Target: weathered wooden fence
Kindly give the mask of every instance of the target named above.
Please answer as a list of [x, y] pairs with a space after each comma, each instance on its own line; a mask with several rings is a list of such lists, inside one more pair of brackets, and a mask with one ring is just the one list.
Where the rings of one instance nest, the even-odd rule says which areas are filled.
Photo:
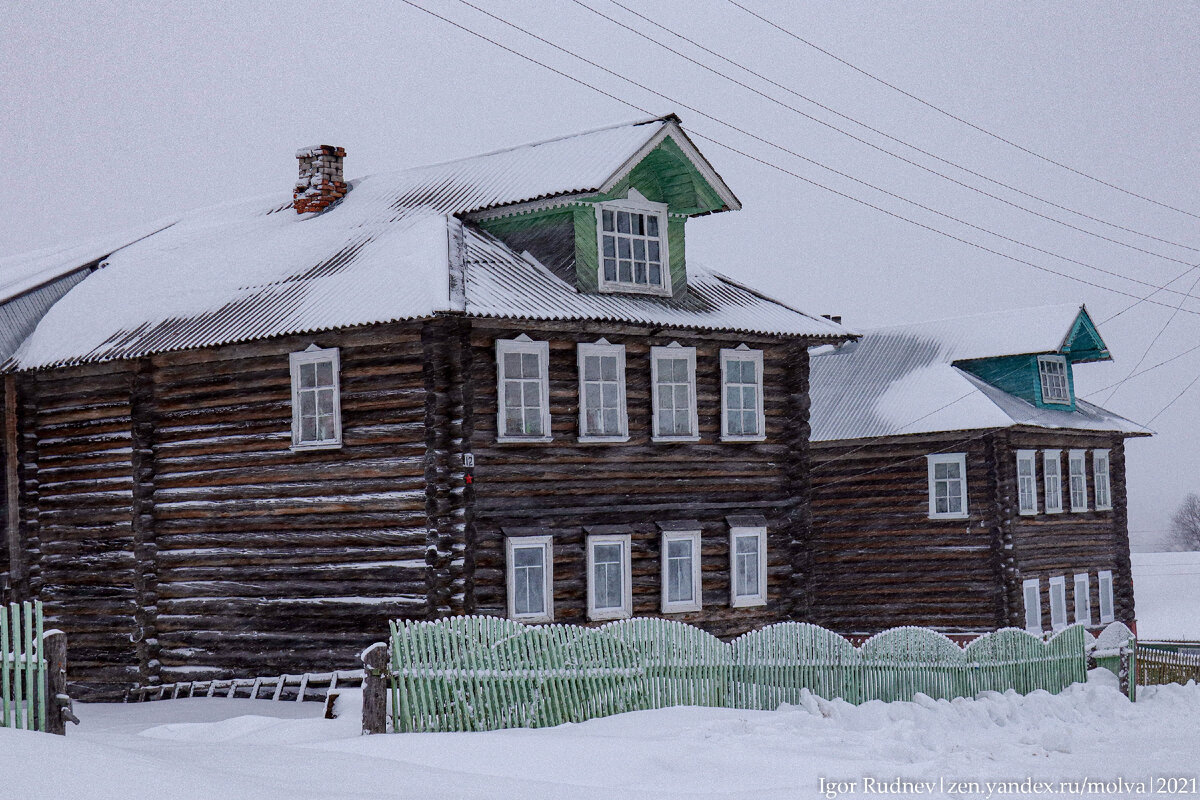
[[[857, 648], [838, 634], [807, 623], [785, 622], [743, 635], [728, 644], [695, 627], [665, 619], [630, 619], [592, 628], [567, 625], [528, 626], [496, 617], [464, 616], [430, 622], [394, 621], [386, 661], [367, 668], [388, 682], [393, 731], [471, 731], [518, 727], [546, 727], [629, 711], [688, 705], [771, 710], [783, 703], [800, 703], [805, 693], [852, 702], [910, 700], [919, 692], [938, 699], [971, 696], [985, 690], [1029, 692], [1040, 688], [1054, 693], [1086, 677], [1085, 630], [1074, 625], [1047, 642], [1018, 629], [1006, 629], [982, 636], [962, 649], [940, 633], [920, 628], [897, 628], [878, 634]], [[364, 730], [383, 731], [383, 703], [364, 704]], [[374, 647], [363, 654], [369, 661], [382, 654]], [[377, 707], [380, 720], [367, 719]]]
[[1185, 684], [1190, 680], [1200, 683], [1200, 652], [1186, 652], [1190, 649], [1187, 644], [1175, 643], [1148, 643], [1138, 642], [1136, 652], [1136, 683], [1143, 686], [1174, 683]]
[[320, 673], [305, 673], [268, 676], [199, 680], [135, 687], [128, 692], [127, 701], [134, 702], [200, 697], [252, 699], [265, 699], [277, 701], [324, 701], [340, 687], [360, 687], [364, 674], [361, 670], [337, 670]]
[[43, 619], [42, 606], [40, 602], [11, 604], [6, 608], [0, 604], [0, 726], [41, 731], [47, 731], [46, 681], [48, 669], [43, 646]]

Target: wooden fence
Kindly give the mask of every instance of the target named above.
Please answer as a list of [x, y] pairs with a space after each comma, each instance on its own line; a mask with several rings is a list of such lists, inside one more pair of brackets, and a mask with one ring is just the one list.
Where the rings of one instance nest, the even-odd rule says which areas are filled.
[[1145, 686], [1172, 683], [1186, 684], [1190, 680], [1200, 683], [1200, 652], [1185, 652], [1190, 648], [1186, 646], [1139, 642], [1136, 651], [1136, 684]]
[[836, 633], [805, 623], [786, 622], [769, 626], [725, 643], [700, 629], [675, 621], [649, 618], [618, 621], [596, 628], [562, 625], [529, 626], [496, 617], [464, 616], [429, 622], [400, 621], [392, 623], [387, 656], [373, 647], [364, 653], [369, 675], [378, 675], [378, 687], [388, 687], [390, 703], [364, 702], [364, 731], [383, 731], [385, 706], [389, 704], [392, 731], [473, 731], [517, 727], [545, 727], [630, 711], [685, 705], [771, 710], [783, 703], [800, 703], [808, 693], [829, 699], [839, 697], [849, 702], [910, 700], [919, 692], [935, 698], [971, 697], [983, 690], [1058, 691], [1086, 677], [1085, 630], [1073, 625], [1047, 642], [1018, 629], [1006, 629], [982, 636], [962, 649], [940, 633], [920, 628], [897, 628], [878, 634], [858, 648]]
[[199, 697], [254, 699], [267, 699], [277, 701], [324, 701], [340, 686], [358, 688], [363, 680], [363, 670], [338, 670], [324, 673], [309, 673], [263, 677], [214, 679], [136, 687], [129, 692], [127, 700], [133, 702]]
[[48, 670], [43, 644], [43, 618], [41, 601], [32, 603], [0, 605], [0, 726], [21, 729], [47, 731], [46, 680]]

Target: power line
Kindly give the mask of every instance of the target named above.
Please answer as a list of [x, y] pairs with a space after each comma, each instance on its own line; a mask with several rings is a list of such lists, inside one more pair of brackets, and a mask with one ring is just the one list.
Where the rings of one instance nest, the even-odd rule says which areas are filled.
[[[1144, 350], [1136, 363], [1125, 378], [1115, 384], [1104, 401], [1107, 404], [1124, 383], [1137, 371], [1159, 339], [1165, 332], [1178, 313], [1183, 301], [1181, 298], [1180, 305], [1175, 308]], [[1188, 290], [1189, 295], [1200, 281], [1199, 274]]]
[[1176, 396], [1150, 418], [1143, 426], [1148, 427], [1156, 419], [1175, 404], [1189, 390], [1198, 382], [1200, 382], [1200, 374], [1197, 374]]
[[1196, 219], [1200, 219], [1200, 215], [1154, 199], [1125, 188], [1070, 166], [1033, 150], [974, 123], [899, 87], [804, 38], [784, 27], [748, 8], [736, 0], [727, 0], [730, 4], [807, 46], [818, 51], [857, 72], [947, 117], [1027, 154], [1075, 174], [1133, 197]]
[[1088, 393], [1082, 396], [1091, 397], [1101, 393], [1117, 385], [1122, 381], [1138, 377], [1185, 356], [1200, 349], [1200, 343], [1185, 350], [1154, 365], [1131, 375], [1121, 381]]

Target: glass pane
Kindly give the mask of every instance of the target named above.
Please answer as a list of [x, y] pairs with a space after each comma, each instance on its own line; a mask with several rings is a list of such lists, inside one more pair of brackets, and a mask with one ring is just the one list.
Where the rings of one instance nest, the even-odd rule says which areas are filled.
[[596, 544], [593, 551], [595, 563], [610, 562], [619, 564], [621, 556], [622, 545], [618, 544]]
[[603, 410], [603, 425], [602, 432], [605, 434], [614, 435], [619, 433], [619, 418], [618, 409], [609, 409]]
[[947, 471], [948, 465], [944, 463], [936, 463], [934, 467], [934, 475], [935, 479], [944, 479], [948, 477], [948, 473]]
[[639, 261], [634, 261], [634, 282], [638, 284], [647, 284], [647, 278], [646, 263]]
[[301, 426], [300, 441], [307, 442], [316, 441], [317, 437], [317, 430], [316, 419], [313, 417], [304, 417], [301, 421]]
[[541, 566], [543, 562], [544, 554], [544, 548], [540, 546], [535, 547], [518, 547], [513, 549], [514, 565], [518, 567]]
[[656, 215], [647, 215], [646, 219], [647, 229], [647, 235], [654, 237], [659, 236], [659, 222]]
[[726, 400], [727, 408], [734, 410], [740, 409], [741, 394], [737, 387], [729, 386], [726, 390]]
[[612, 211], [608, 210], [602, 211], [603, 227], [603, 231], [614, 231], [614, 216]]
[[630, 231], [630, 215], [628, 212], [620, 211], [617, 214], [617, 232], [628, 234]]
[[607, 281], [615, 281], [617, 276], [616, 273], [616, 261], [613, 259], [605, 259], [604, 264], [604, 279]]
[[742, 423], [742, 435], [756, 435], [759, 433], [758, 428], [757, 412], [753, 411], [741, 411]]
[[743, 386], [741, 393], [742, 397], [742, 408], [745, 409], [755, 410], [757, 407], [757, 390], [756, 386], [751, 385], [749, 386]]
[[536, 378], [540, 376], [539, 358], [536, 353], [521, 353], [522, 361], [522, 376], [528, 378]]
[[603, 255], [608, 258], [614, 258], [616, 254], [616, 249], [615, 238], [611, 236], [603, 236]]
[[618, 404], [618, 388], [616, 384], [612, 382], [608, 382], [601, 385], [597, 384], [598, 389], [602, 386], [602, 405], [606, 408], [616, 408]]
[[685, 409], [689, 407], [689, 387], [686, 385], [678, 384], [674, 386], [674, 398], [673, 407], [677, 409]]
[[332, 389], [322, 389], [317, 391], [317, 398], [318, 402], [317, 407], [318, 413], [324, 415], [330, 415], [333, 413], [334, 399], [334, 393]]
[[756, 372], [756, 362], [749, 360], [741, 360], [741, 382], [752, 384], [757, 383]]
[[674, 412], [674, 426], [676, 434], [685, 435], [690, 435], [690, 419], [687, 411], [683, 410], [678, 410]]
[[521, 353], [507, 352], [503, 356], [503, 367], [504, 377], [516, 378], [520, 376]]
[[539, 381], [527, 381], [522, 381], [524, 390], [523, 393], [523, 405], [527, 407], [536, 408], [540, 408], [540, 391], [541, 387]]
[[648, 281], [651, 285], [659, 286], [663, 285], [661, 265], [652, 262], [649, 266]]
[[645, 242], [642, 240], [636, 240], [632, 242], [633, 250], [633, 256], [635, 260], [645, 260], [646, 256]]
[[315, 416], [316, 412], [315, 397], [316, 393], [313, 391], [304, 391], [299, 394], [300, 404], [300, 412], [302, 416], [310, 417]]
[[602, 371], [601, 376], [604, 381], [613, 381], [617, 380], [617, 356], [604, 356], [601, 362]]
[[518, 381], [509, 380], [504, 382], [504, 391], [505, 397], [504, 404], [506, 408], [513, 408], [521, 406], [522, 394], [522, 383]]
[[661, 262], [660, 253], [660, 246], [659, 241], [651, 240], [647, 242], [647, 249], [648, 259], [653, 262]]
[[624, 259], [631, 259], [631, 247], [630, 240], [626, 239], [618, 239], [618, 257]]
[[585, 385], [585, 407], [589, 409], [599, 409], [601, 406], [601, 386], [597, 383], [589, 383]]
[[665, 409], [658, 412], [658, 421], [659, 433], [663, 435], [671, 435], [675, 433], [673, 424], [674, 414], [669, 410]]
[[632, 283], [632, 264], [628, 261], [619, 261], [618, 281], [628, 283]]
[[322, 386], [332, 386], [333, 382], [333, 366], [331, 361], [322, 361], [316, 363], [316, 373], [317, 385]]
[[305, 363], [300, 365], [300, 387], [314, 387], [316, 384], [315, 364], [311, 363]]
[[319, 439], [322, 441], [330, 441], [336, 438], [334, 427], [334, 420], [332, 416], [324, 416], [319, 418]]
[[525, 424], [524, 429], [525, 434], [539, 436], [543, 434], [542, 425], [542, 420], [540, 410], [535, 408], [527, 408], [524, 413], [524, 420]]
[[741, 413], [735, 410], [730, 410], [727, 414], [727, 421], [728, 433], [732, 435], [742, 435], [743, 431], [741, 427]]
[[600, 377], [600, 356], [589, 355], [584, 358], [584, 379], [588, 381], [598, 380]]
[[505, 412], [505, 433], [509, 435], [520, 435], [522, 432], [523, 414], [520, 408], [507, 408]]

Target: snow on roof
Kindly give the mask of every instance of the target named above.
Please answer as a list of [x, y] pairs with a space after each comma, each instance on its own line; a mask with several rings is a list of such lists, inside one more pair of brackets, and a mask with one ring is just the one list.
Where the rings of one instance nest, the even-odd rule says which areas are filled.
[[[631, 123], [446, 163], [361, 178], [343, 200], [319, 215], [295, 215], [287, 195], [228, 203], [191, 213], [174, 224], [111, 253], [104, 264], [52, 306], [10, 361], [9, 368], [31, 369], [142, 356], [150, 353], [218, 345], [279, 335], [430, 316], [440, 311], [465, 310], [451, 299], [451, 236], [457, 234], [458, 214], [550, 196], [600, 191], [620, 178], [667, 135], [674, 135], [686, 154], [690, 146], [673, 117]], [[845, 328], [794, 310], [725, 279], [698, 270], [695, 288], [682, 303], [652, 298], [581, 295], [499, 243], [468, 227], [468, 311], [479, 315], [549, 319], [597, 318], [836, 338], [849, 336]]]
[[811, 361], [812, 437], [815, 442], [936, 432], [1025, 426], [1148, 434], [1148, 429], [1083, 400], [1077, 400], [1075, 410], [1042, 409], [1001, 390], [952, 365], [956, 361], [1016, 354], [1054, 352], [1061, 348], [1080, 311], [1080, 306], [1066, 305], [994, 313], [926, 323], [879, 328], [864, 332], [862, 340], [814, 354]]

